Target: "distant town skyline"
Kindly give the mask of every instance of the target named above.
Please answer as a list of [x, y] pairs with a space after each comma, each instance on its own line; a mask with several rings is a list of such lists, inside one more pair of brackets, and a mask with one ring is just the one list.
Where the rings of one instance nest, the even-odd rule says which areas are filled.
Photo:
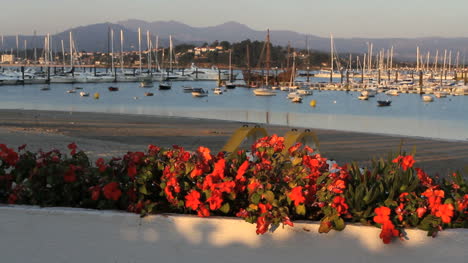
[[394, 37], [410, 38], [421, 37], [468, 37], [468, 17], [465, 13], [468, 8], [468, 0], [447, 0], [442, 3], [437, 0], [357, 0], [353, 1], [341, 0], [327, 1], [296, 0], [288, 1], [248, 0], [226, 1], [204, 0], [191, 1], [185, 0], [135, 0], [130, 2], [125, 0], [82, 0], [78, 1], [66, 0], [18, 0], [2, 2], [2, 14], [0, 18], [0, 34], [5, 35], [26, 34], [31, 36], [35, 30], [38, 34], [57, 33], [78, 26], [107, 22], [113, 23], [129, 19], [138, 19], [150, 22], [173, 20], [195, 27], [213, 26], [230, 21], [235, 21], [246, 25], [256, 30], [264, 30], [268, 28], [276, 30], [289, 30], [301, 33], [325, 37], [331, 33], [335, 36], [344, 38], [359, 37], [387, 38]]

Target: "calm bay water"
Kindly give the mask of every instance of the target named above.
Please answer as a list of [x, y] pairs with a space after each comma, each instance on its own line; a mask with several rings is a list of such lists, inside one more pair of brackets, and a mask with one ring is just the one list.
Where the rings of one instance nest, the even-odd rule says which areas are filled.
[[[304, 97], [304, 102], [299, 104], [292, 103], [286, 98], [287, 92], [278, 91], [277, 97], [260, 97], [254, 96], [251, 89], [239, 88], [229, 90], [222, 95], [214, 95], [212, 90], [217, 84], [212, 81], [189, 81], [185, 82], [173, 82], [172, 90], [158, 90], [156, 81], [154, 88], [140, 88], [138, 83], [58, 84], [51, 84], [49, 92], [39, 90], [45, 85], [0, 86], [0, 109], [25, 109], [100, 112], [191, 117], [286, 125], [313, 128], [320, 128], [388, 134], [426, 137], [453, 140], [466, 140], [468, 136], [468, 96], [450, 96], [446, 98], [436, 99], [431, 103], [425, 103], [418, 94], [402, 94], [397, 97], [392, 97], [392, 107], [377, 107], [377, 100], [389, 98], [383, 94], [378, 94], [376, 98], [371, 98], [367, 101], [357, 100], [359, 92], [327, 91], [313, 91], [313, 95]], [[183, 93], [183, 86], [200, 87], [210, 91], [209, 97], [195, 98], [189, 93]], [[84, 91], [89, 92], [91, 97], [80, 97], [78, 89], [76, 94], [69, 94], [65, 91], [76, 87], [82, 87]], [[109, 92], [107, 89], [110, 85], [119, 87], [119, 92]], [[311, 100], [316, 100], [317, 106], [313, 108], [308, 105]], [[155, 96], [145, 97], [144, 92], [153, 92]], [[92, 97], [97, 91], [101, 98], [97, 100]]]

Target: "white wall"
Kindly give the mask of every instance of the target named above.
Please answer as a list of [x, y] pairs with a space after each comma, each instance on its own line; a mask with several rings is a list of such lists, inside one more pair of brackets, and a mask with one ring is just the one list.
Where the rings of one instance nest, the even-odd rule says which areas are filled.
[[240, 262], [244, 263], [277, 262], [295, 263], [304, 262], [383, 262], [468, 262], [468, 229], [445, 230], [435, 238], [427, 237], [425, 232], [417, 230], [407, 230], [409, 240], [403, 241], [395, 240], [391, 245], [384, 245], [379, 238], [379, 228], [348, 225], [344, 231], [318, 235], [318, 223], [296, 223], [294, 228], [278, 228], [275, 232], [259, 236], [255, 235], [255, 226], [234, 218], [211, 218], [205, 219], [194, 216], [168, 215], [160, 215], [141, 218], [137, 215], [129, 213], [62, 208], [42, 208], [23, 206], [1, 206], [0, 211], [0, 262], [74, 262], [81, 263], [100, 262], [165, 262]]

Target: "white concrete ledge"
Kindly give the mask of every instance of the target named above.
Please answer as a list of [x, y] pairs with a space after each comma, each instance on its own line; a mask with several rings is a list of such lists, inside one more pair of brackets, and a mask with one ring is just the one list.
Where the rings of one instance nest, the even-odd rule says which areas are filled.
[[0, 206], [0, 262], [75, 262], [79, 263], [98, 262], [146, 262], [188, 262], [192, 263], [201, 262], [270, 262], [403, 262], [467, 262], [468, 254], [468, 229], [453, 229], [440, 232], [436, 238], [427, 237], [425, 232], [417, 230], [407, 230], [408, 240], [403, 241], [395, 240], [391, 245], [384, 245], [379, 238], [380, 229], [349, 224], [344, 231], [318, 234], [318, 223], [295, 222], [295, 227], [277, 228], [275, 232], [259, 236], [255, 234], [255, 225], [249, 224], [240, 219], [215, 217], [211, 218], [183, 215], [158, 215], [141, 218], [137, 215], [123, 212], [64, 208], [42, 208], [27, 206]]

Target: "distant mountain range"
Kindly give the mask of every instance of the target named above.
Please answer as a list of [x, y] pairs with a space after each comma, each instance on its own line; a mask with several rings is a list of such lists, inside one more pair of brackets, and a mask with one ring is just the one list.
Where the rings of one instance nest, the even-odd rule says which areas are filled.
[[[66, 50], [68, 45], [69, 31], [72, 31], [78, 49], [89, 51], [107, 51], [109, 44], [108, 40], [109, 28], [115, 29], [114, 46], [116, 51], [120, 50], [120, 29], [124, 34], [124, 50], [138, 50], [137, 29], [141, 28], [142, 32], [150, 31], [153, 36], [160, 35], [160, 46], [167, 46], [169, 34], [173, 36], [175, 44], [185, 43], [200, 44], [206, 42], [210, 43], [216, 40], [221, 41], [238, 42], [246, 39], [255, 40], [264, 40], [266, 36], [266, 30], [262, 31], [255, 30], [237, 22], [228, 22], [219, 25], [207, 27], [194, 27], [175, 21], [158, 21], [152, 22], [132, 19], [113, 23], [103, 23], [77, 27], [52, 36], [55, 49], [61, 49], [61, 40], [63, 40]], [[367, 51], [367, 43], [373, 42], [374, 54], [383, 49], [388, 49], [394, 45], [395, 57], [402, 59], [414, 59], [417, 45], [423, 54], [430, 50], [432, 57], [437, 49], [441, 55], [444, 49], [452, 50], [453, 61], [458, 50], [461, 62], [464, 53], [468, 46], [468, 38], [453, 38], [427, 37], [425, 38], [334, 38], [336, 50], [340, 53], [354, 53], [361, 54]], [[330, 51], [330, 39], [326, 38], [289, 31], [270, 29], [271, 40], [273, 44], [286, 46], [290, 42], [292, 47], [304, 49], [306, 45], [306, 37], [308, 39], [310, 49], [326, 52]], [[44, 42], [43, 36], [19, 36], [21, 50], [26, 39], [29, 47], [42, 47]], [[16, 36], [5, 36], [4, 49], [16, 48]], [[146, 48], [146, 39], [143, 33], [143, 48]]]

